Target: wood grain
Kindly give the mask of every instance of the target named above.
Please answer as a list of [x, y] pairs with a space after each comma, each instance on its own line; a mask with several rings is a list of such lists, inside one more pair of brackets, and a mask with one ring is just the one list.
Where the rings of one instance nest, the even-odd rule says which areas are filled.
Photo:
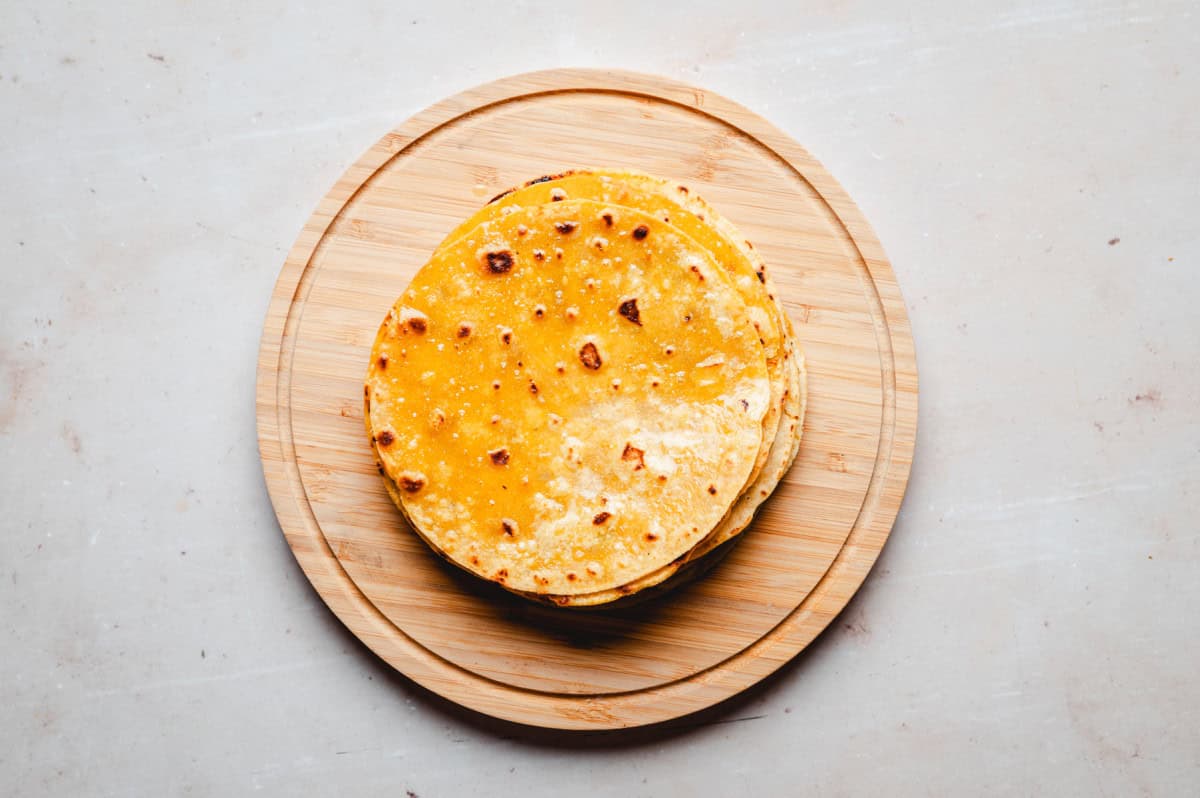
[[[726, 699], [774, 671], [808, 644], [848, 602], [883, 547], [902, 499], [915, 439], [917, 384], [915, 356], [903, 300], [883, 251], [859, 211], [835, 182], [801, 147], [760, 118], [724, 98], [670, 80], [622, 72], [557, 70], [508, 78], [450, 98], [408, 120], [364, 155], [337, 183], [310, 218], [284, 264], [267, 316], [260, 354], [257, 399], [260, 448], [267, 482], [282, 529], [304, 571], [337, 616], [378, 655], [427, 688], [481, 712], [524, 723], [560, 728], [619, 728], [667, 720]], [[517, 599], [443, 565], [406, 526], [385, 493], [361, 429], [362, 376], [378, 321], [445, 234], [495, 193], [534, 176], [588, 165], [632, 168], [677, 179], [695, 189], [743, 230], [765, 256], [809, 359], [809, 398], [804, 444], [796, 464], [734, 551], [701, 581], [637, 608], [568, 614]]]

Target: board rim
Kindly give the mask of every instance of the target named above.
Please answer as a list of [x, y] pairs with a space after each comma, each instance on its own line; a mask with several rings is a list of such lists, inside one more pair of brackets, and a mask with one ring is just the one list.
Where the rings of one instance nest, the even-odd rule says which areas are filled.
[[[268, 306], [258, 358], [256, 409], [259, 447], [267, 488], [284, 536], [311, 584], [342, 623], [372, 651], [415, 682], [460, 705], [504, 720], [549, 728], [597, 730], [634, 727], [674, 719], [728, 699], [770, 675], [811, 643], [846, 605], [862, 583], [886, 541], [900, 507], [910, 471], [917, 421], [917, 366], [907, 312], [892, 269], [873, 230], [844, 190], [799, 144], [758, 115], [724, 97], [673, 79], [619, 70], [556, 69], [511, 76], [455, 94], [412, 116], [374, 145], [342, 175], [313, 211], [285, 260]], [[881, 361], [882, 415], [875, 465], [856, 521], [840, 551], [814, 588], [776, 627], [742, 651], [707, 669], [675, 681], [645, 689], [591, 696], [546, 693], [496, 682], [443, 659], [400, 630], [365, 597], [329, 547], [307, 501], [297, 467], [287, 394], [291, 373], [281, 363], [299, 320], [292, 307], [303, 300], [311, 258], [331, 224], [369, 178], [405, 149], [448, 123], [491, 106], [524, 97], [574, 91], [612, 92], [666, 101], [711, 116], [756, 141], [814, 188], [856, 247], [875, 306], [872, 312]]]

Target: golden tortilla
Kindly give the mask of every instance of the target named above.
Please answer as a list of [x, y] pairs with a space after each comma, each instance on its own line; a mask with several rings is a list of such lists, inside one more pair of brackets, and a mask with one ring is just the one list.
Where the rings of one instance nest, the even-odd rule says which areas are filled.
[[667, 223], [634, 209], [585, 200], [513, 208], [439, 249], [388, 314], [376, 340], [367, 377], [367, 423], [384, 470], [413, 526], [436, 550], [465, 569], [519, 592], [568, 596], [617, 589], [688, 554], [722, 519], [755, 467], [771, 396], [765, 354], [746, 305], [705, 248]]

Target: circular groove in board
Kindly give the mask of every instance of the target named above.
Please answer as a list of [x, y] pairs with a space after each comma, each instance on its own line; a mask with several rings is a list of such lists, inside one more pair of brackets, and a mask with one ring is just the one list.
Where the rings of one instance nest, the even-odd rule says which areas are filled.
[[[856, 208], [827, 174], [799, 146], [754, 115], [725, 99], [671, 81], [626, 73], [562, 70], [510, 78], [448, 99], [410, 120], [369, 151], [337, 184], [313, 215], [285, 263], [268, 314], [260, 357], [258, 403], [260, 447], [272, 499], [290, 545], [317, 590], [348, 627], [379, 655], [422, 685], [474, 709], [511, 720], [561, 728], [611, 728], [656, 722], [704, 708], [753, 684], [799, 652], [849, 600], [885, 541], [902, 498], [915, 436], [917, 369], [903, 301], [881, 248]], [[494, 193], [538, 174], [587, 165], [627, 166], [687, 183], [739, 226], [765, 255], [809, 358], [809, 408], [801, 457], [740, 544], [700, 582], [640, 607], [611, 612], [563, 614], [493, 591], [437, 560], [404, 525], [385, 493], [361, 430], [361, 379], [377, 321], [445, 234]], [[600, 121], [586, 131], [570, 125], [582, 112]]]

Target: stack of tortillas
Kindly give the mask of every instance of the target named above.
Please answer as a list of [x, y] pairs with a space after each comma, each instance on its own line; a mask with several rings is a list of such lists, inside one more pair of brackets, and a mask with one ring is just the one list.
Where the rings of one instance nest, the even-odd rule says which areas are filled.
[[591, 170], [544, 177], [497, 197], [449, 235], [387, 314], [375, 339], [365, 385], [366, 426], [389, 492], [413, 528], [437, 553], [465, 570], [529, 598], [575, 607], [606, 604], [652, 587], [676, 584], [722, 555], [789, 469], [799, 447], [805, 398], [804, 359], [765, 265], [748, 240], [684, 185], [641, 174], [611, 170]]

